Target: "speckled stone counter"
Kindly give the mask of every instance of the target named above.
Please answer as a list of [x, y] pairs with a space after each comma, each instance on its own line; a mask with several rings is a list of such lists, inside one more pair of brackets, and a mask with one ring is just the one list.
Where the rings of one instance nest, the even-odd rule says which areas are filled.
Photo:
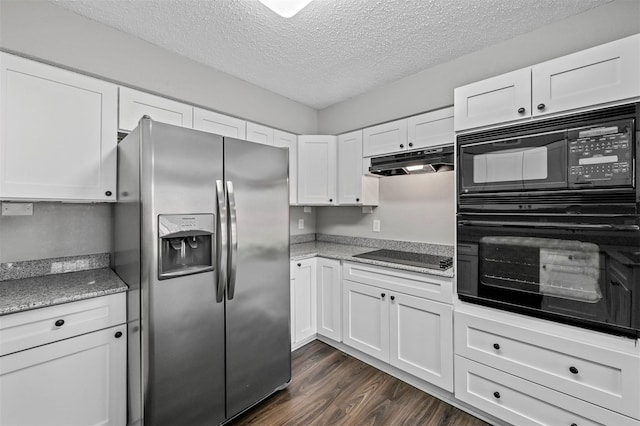
[[[290, 252], [291, 260], [300, 260], [317, 256], [328, 258], [387, 267], [403, 270], [424, 273], [446, 277], [454, 277], [454, 267], [444, 270], [424, 268], [388, 262], [352, 257], [355, 255], [375, 250], [375, 247], [344, 244], [322, 241], [315, 241], [306, 243], [292, 244], [290, 247]], [[431, 254], [442, 254], [437, 252]], [[400, 251], [400, 248], [395, 249]]]
[[127, 291], [129, 287], [109, 268], [96, 269], [27, 278], [0, 281], [0, 315], [4, 315], [59, 304]]

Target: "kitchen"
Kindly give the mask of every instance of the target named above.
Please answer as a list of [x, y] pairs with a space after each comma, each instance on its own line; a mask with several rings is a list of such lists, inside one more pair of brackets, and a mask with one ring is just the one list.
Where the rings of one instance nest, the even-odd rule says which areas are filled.
[[[637, 2], [615, 1], [598, 7], [438, 65], [394, 83], [323, 109], [314, 109], [220, 73], [214, 72], [201, 65], [105, 26], [88, 20], [47, 2], [1, 2], [1, 49], [64, 66], [126, 85], [292, 133], [305, 134], [337, 135], [452, 105], [454, 89], [460, 86], [639, 33]], [[452, 247], [455, 242], [455, 198], [454, 173], [379, 179], [379, 205], [366, 214], [361, 206], [313, 207], [308, 213], [303, 206], [290, 207], [290, 232], [292, 237], [312, 234], [428, 243]], [[0, 263], [114, 252], [112, 237], [114, 231], [112, 205], [107, 203], [33, 203], [33, 216], [1, 216]], [[379, 221], [380, 233], [372, 231], [373, 220]], [[617, 24], [603, 27], [602, 21]], [[415, 96], [420, 91], [430, 96]], [[184, 75], [194, 76], [186, 82]], [[304, 228], [299, 230], [301, 218]]]

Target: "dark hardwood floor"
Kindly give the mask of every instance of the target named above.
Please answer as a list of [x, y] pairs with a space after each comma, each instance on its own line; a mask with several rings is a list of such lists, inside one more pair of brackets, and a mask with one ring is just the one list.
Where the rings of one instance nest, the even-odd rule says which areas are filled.
[[275, 394], [234, 421], [233, 425], [416, 425], [482, 426], [486, 423], [401, 381], [319, 341], [315, 341], [293, 352], [292, 369], [292, 381], [288, 388]]

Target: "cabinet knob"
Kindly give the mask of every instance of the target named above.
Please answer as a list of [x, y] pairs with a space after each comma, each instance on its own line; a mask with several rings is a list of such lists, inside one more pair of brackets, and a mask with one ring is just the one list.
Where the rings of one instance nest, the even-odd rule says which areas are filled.
[[333, 202], [333, 199], [329, 199], [329, 202]]
[[411, 147], [413, 147], [413, 143], [411, 142], [409, 142], [408, 146]]
[[107, 196], [111, 196], [112, 194], [112, 192], [110, 191], [106, 191], [105, 194]]
[[384, 298], [386, 295], [386, 293], [381, 293], [381, 297]]
[[121, 331], [117, 331], [115, 334], [115, 338], [119, 338], [122, 337], [123, 333]]
[[300, 267], [301, 267], [301, 263], [297, 263], [297, 266]]
[[404, 144], [400, 144], [399, 146], [400, 148], [404, 148]]
[[56, 327], [60, 327], [64, 325], [65, 321], [62, 319], [58, 319], [60, 320], [55, 321], [55, 325]]
[[575, 423], [573, 423], [569, 426], [579, 426]]
[[537, 109], [540, 110], [544, 110], [546, 107], [547, 106], [543, 103], [541, 103], [537, 105]]
[[493, 347], [495, 350], [499, 350], [500, 349], [500, 345], [498, 343], [494, 343], [493, 346]]
[[358, 198], [356, 198], [356, 202], [359, 202], [361, 200]]
[[501, 397], [500, 393], [496, 391], [496, 392], [493, 393], [493, 396], [497, 399], [499, 399]]
[[569, 371], [573, 374], [578, 374], [579, 372], [579, 371], [575, 366], [571, 366], [569, 369]]
[[395, 300], [395, 296], [391, 295], [393, 296], [390, 296], [390, 298], [392, 301]]
[[520, 107], [518, 110], [519, 115], [520, 114], [524, 114], [526, 110], [525, 109], [524, 107]]

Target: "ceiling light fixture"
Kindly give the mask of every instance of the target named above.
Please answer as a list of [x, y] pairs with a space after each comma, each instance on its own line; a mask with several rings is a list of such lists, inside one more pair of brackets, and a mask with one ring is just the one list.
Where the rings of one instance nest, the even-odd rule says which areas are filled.
[[292, 17], [309, 4], [313, 0], [259, 0], [260, 2], [279, 15], [285, 18], [290, 18]]

